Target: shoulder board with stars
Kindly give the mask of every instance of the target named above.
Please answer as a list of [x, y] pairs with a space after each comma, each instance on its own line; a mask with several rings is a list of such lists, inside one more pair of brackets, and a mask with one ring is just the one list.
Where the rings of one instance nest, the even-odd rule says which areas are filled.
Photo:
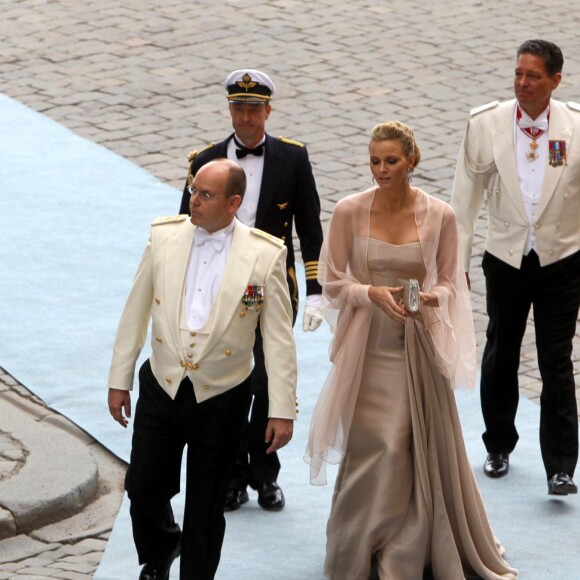
[[568, 108], [572, 109], [572, 110], [580, 112], [580, 103], [575, 102], [571, 101], [568, 101], [566, 104]]
[[204, 152], [209, 149], [213, 148], [215, 145], [214, 143], [210, 143], [200, 150], [192, 150], [188, 155], [188, 162], [190, 163], [200, 154]]
[[283, 247], [285, 245], [283, 240], [259, 229], [255, 228], [251, 228], [251, 232], [255, 235], [262, 238], [267, 240], [279, 247]]
[[494, 108], [499, 105], [499, 101], [497, 100], [474, 108], [470, 110], [470, 116], [474, 116], [478, 114], [491, 109]]
[[298, 141], [280, 136], [278, 139], [282, 142], [288, 144], [294, 145], [300, 147], [304, 147], [304, 144]]
[[185, 220], [189, 217], [185, 214], [173, 216], [160, 217], [154, 220], [150, 225], [155, 226], [162, 225], [172, 223], [177, 223]]

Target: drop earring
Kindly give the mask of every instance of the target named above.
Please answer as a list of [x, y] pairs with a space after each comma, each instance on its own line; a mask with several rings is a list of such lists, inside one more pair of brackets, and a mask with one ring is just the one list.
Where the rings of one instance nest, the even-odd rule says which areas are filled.
[[409, 183], [413, 182], [412, 181], [414, 169], [413, 168], [409, 168], [407, 171], [406, 180]]

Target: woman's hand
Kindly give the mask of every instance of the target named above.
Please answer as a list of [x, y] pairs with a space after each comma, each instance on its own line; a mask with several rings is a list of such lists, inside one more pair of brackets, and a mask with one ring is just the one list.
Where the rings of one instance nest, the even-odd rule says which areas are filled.
[[420, 292], [420, 302], [422, 306], [433, 307], [439, 306], [439, 302], [437, 294], [433, 292], [423, 293], [425, 292]]
[[422, 322], [423, 321], [422, 310], [422, 306], [430, 307], [434, 307], [438, 306], [438, 298], [435, 293], [431, 293], [419, 292], [420, 305], [419, 309], [415, 312], [409, 312], [404, 306], [404, 302], [402, 297], [400, 301], [400, 305], [403, 309], [406, 317], [409, 317]]
[[[417, 312], [410, 312], [405, 308], [402, 295], [403, 287], [369, 286], [369, 299], [390, 317], [404, 325], [408, 317], [422, 321], [421, 307]], [[437, 294], [432, 293], [419, 292], [421, 306], [434, 307], [439, 306]], [[401, 294], [395, 298], [396, 294]]]
[[370, 286], [368, 293], [370, 300], [391, 318], [403, 324], [405, 323], [406, 318], [409, 314], [404, 307], [402, 302], [402, 298], [395, 299], [394, 294], [400, 294], [403, 290], [403, 286], [394, 287], [378, 286]]

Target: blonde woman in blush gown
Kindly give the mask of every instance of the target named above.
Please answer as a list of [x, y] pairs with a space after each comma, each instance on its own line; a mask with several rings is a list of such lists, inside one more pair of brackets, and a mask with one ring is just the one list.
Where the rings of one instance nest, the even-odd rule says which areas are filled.
[[[327, 530], [326, 575], [333, 580], [368, 580], [371, 573], [382, 580], [420, 580], [427, 574], [438, 580], [453, 580], [466, 578], [515, 579], [518, 573], [503, 559], [503, 550], [493, 533], [466, 453], [452, 387], [473, 388], [476, 378], [475, 339], [471, 307], [465, 277], [459, 265], [455, 214], [449, 205], [411, 185], [411, 176], [421, 157], [410, 127], [395, 121], [375, 126], [370, 140], [370, 168], [377, 186], [337, 202], [322, 251], [319, 274], [326, 301], [326, 314], [334, 333], [331, 351], [333, 366], [313, 414], [306, 457], [310, 464], [312, 484], [326, 484], [325, 462], [340, 463]], [[420, 282], [420, 308], [413, 314], [404, 307], [401, 281], [413, 278]]]

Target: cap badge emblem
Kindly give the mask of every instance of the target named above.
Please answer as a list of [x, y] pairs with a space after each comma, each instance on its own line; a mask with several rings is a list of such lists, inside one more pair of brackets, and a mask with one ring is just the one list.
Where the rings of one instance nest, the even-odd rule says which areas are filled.
[[252, 89], [259, 83], [252, 81], [251, 77], [247, 72], [242, 78], [242, 80], [237, 82], [236, 84], [247, 92], [251, 89]]

